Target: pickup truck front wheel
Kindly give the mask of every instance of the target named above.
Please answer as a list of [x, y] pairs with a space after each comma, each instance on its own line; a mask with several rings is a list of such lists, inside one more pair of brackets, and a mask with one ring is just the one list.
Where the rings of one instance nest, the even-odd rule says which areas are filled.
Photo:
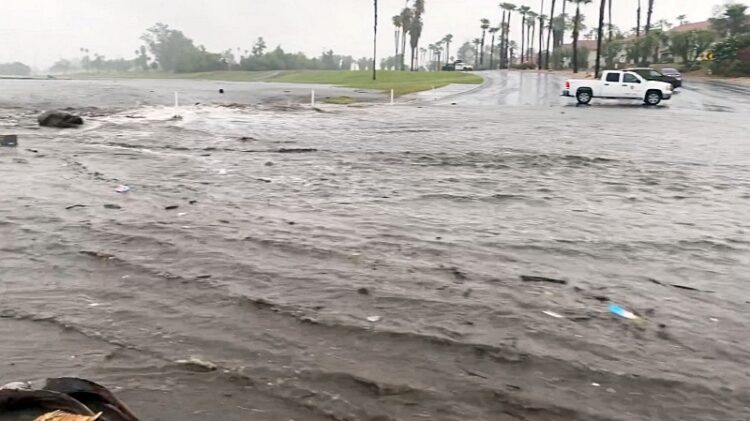
[[593, 96], [591, 92], [587, 90], [579, 90], [576, 95], [576, 98], [579, 104], [586, 105], [590, 103], [592, 99]]
[[655, 106], [659, 104], [662, 100], [662, 95], [660, 92], [656, 91], [650, 91], [646, 93], [645, 101], [646, 105], [653, 106]]

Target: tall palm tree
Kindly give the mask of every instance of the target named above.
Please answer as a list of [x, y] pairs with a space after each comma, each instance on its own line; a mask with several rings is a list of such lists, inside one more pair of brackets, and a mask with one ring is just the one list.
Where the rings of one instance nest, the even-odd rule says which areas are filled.
[[647, 19], [645, 30], [647, 36], [651, 29], [654, 4], [654, 0], [648, 0], [648, 4]]
[[[599, 23], [597, 30], [597, 48], [595, 68], [595, 78], [599, 78], [600, 74], [601, 67], [601, 63], [602, 41], [604, 33], [604, 28], [605, 16], [607, 0], [600, 0], [600, 4]], [[611, 31], [611, 24], [610, 26], [610, 33]]]
[[642, 13], [641, 0], [638, 0], [637, 15], [637, 16], [636, 37], [640, 38], [641, 30], [641, 19]]
[[450, 61], [450, 46], [452, 42], [454, 36], [452, 34], [448, 34], [441, 40], [445, 43], [446, 47], [446, 64], [449, 59]]
[[[435, 44], [431, 44], [426, 47], [430, 50], [430, 62], [432, 62], [437, 67], [437, 64], [435, 64], [435, 58], [437, 55], [437, 47], [435, 47]], [[435, 69], [437, 72], [437, 68]]]
[[574, 73], [578, 73], [578, 42], [580, 34], [580, 30], [582, 21], [580, 10], [581, 4], [590, 4], [593, 0], [567, 0], [576, 4], [576, 13], [574, 21], [573, 32], [573, 69]]
[[373, 53], [374, 51], [373, 58], [373, 80], [377, 80], [377, 65], [376, 67], [377, 59], [377, 40], [378, 18], [378, 0], [374, 0], [374, 30]]
[[402, 10], [401, 15], [402, 30], [401, 43], [400, 66], [400, 70], [405, 70], [405, 54], [407, 37], [406, 36], [411, 25], [414, 14], [412, 8], [407, 7]]
[[472, 41], [472, 42], [475, 46], [475, 68], [478, 69], [479, 67], [479, 56], [480, 54], [479, 49], [482, 42], [482, 40], [478, 38], [477, 38]]
[[545, 60], [545, 67], [548, 71], [550, 68], [550, 56], [552, 33], [554, 30], [553, 24], [555, 13], [556, 0], [552, 0], [550, 15], [550, 19], [548, 31], [547, 36], [547, 46]]
[[547, 20], [547, 15], [540, 15], [539, 20], [540, 27], [539, 34], [539, 40], [538, 65], [538, 70], [542, 70], [543, 66], [543, 59], [544, 37], [544, 32], [545, 26], [544, 24]]
[[541, 0], [541, 6], [540, 11], [538, 15], [539, 17], [539, 47], [537, 64], [538, 66], [538, 70], [542, 70], [543, 38], [544, 31], [545, 25], [546, 15], [544, 15], [544, 0]]
[[441, 40], [435, 44], [436, 51], [437, 57], [437, 61], [438, 65], [437, 69], [439, 72], [442, 68], [442, 56], [444, 41]]
[[411, 63], [410, 67], [411, 71], [415, 71], [415, 63], [417, 56], [417, 51], [422, 33], [423, 29], [423, 23], [422, 16], [425, 12], [425, 0], [415, 0], [413, 10], [413, 15], [409, 31], [410, 35], [411, 59]]
[[527, 6], [522, 6], [518, 8], [518, 12], [522, 17], [522, 26], [521, 45], [520, 62], [523, 63], [525, 62], [524, 57], [525, 52], [526, 30], [526, 18], [531, 9]]
[[502, 67], [503, 59], [502, 57], [505, 39], [505, 31], [506, 15], [506, 11], [503, 7], [503, 4], [499, 4], [502, 10], [502, 16], [501, 23], [499, 27], [500, 32], [499, 49], [499, 59], [500, 67]]
[[490, 23], [489, 19], [484, 18], [482, 19], [481, 20], [481, 24], [480, 28], [482, 29], [481, 48], [480, 53], [480, 65], [484, 65], [484, 50], [486, 35], [487, 30], [490, 28]]
[[504, 42], [503, 49], [503, 63], [502, 61], [503, 68], [509, 64], [509, 57], [510, 29], [512, 14], [517, 8], [516, 4], [508, 3], [503, 3], [499, 6], [505, 11], [507, 11], [507, 16], [505, 24], [503, 28], [504, 37], [503, 35]]
[[409, 28], [410, 39], [411, 55], [410, 70], [415, 72], [415, 60], [417, 57], [417, 50], [419, 45], [419, 41], [421, 37], [423, 29], [423, 23], [421, 15], [416, 15], [412, 20], [410, 30]]
[[490, 63], [489, 68], [494, 70], [494, 59], [495, 43], [496, 33], [501, 29], [498, 27], [494, 27], [489, 29], [489, 31], [492, 35], [492, 41], [490, 45]]
[[534, 50], [533, 40], [535, 39], [537, 13], [530, 11], [527, 15], [527, 37], [526, 46], [527, 50], [526, 55], [527, 61], [531, 63], [533, 62]]
[[392, 17], [392, 21], [395, 28], [395, 53], [394, 57], [398, 58], [399, 56], [400, 41], [402, 24], [401, 17], [400, 13]]

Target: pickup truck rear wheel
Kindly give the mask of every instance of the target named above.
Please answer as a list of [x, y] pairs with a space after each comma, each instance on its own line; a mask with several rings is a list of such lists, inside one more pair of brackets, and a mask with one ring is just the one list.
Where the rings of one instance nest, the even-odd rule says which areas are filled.
[[587, 90], [579, 90], [576, 95], [577, 100], [579, 104], [588, 105], [591, 101], [593, 96], [591, 92]]
[[662, 95], [660, 92], [656, 91], [648, 91], [646, 95], [645, 100], [646, 105], [653, 106], [655, 106], [659, 104], [662, 100]]

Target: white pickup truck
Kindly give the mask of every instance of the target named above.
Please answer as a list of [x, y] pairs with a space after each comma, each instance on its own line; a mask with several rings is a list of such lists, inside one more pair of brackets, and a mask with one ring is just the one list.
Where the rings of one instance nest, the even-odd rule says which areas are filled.
[[651, 106], [657, 105], [663, 100], [670, 100], [673, 94], [673, 89], [671, 84], [663, 82], [645, 80], [644, 78], [634, 72], [620, 71], [605, 71], [602, 76], [601, 80], [576, 79], [566, 80], [562, 95], [568, 97], [575, 97], [579, 104], [589, 104], [593, 98], [640, 100]]

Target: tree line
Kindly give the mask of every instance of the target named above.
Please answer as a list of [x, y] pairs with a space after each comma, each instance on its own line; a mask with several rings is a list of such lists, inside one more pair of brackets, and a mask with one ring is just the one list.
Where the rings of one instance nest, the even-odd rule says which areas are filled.
[[351, 56], [335, 54], [332, 50], [324, 51], [319, 57], [308, 57], [302, 53], [291, 53], [284, 51], [280, 45], [270, 50], [264, 38], [260, 37], [247, 49], [238, 48], [225, 50], [219, 53], [208, 51], [203, 45], [198, 45], [181, 31], [159, 22], [141, 36], [142, 45], [134, 51], [134, 58], [108, 60], [103, 55], [91, 52], [85, 48], [80, 49], [81, 59], [60, 59], [49, 70], [54, 73], [68, 73], [72, 71], [99, 72], [156, 71], [179, 73], [205, 72], [223, 70], [246, 70], [250, 71], [269, 70], [351, 70], [355, 65], [361, 70], [372, 69], [372, 59], [365, 57], [357, 59]]
[[[498, 25], [492, 25], [489, 18], [479, 19], [480, 36], [462, 45], [458, 51], [458, 58], [478, 69], [491, 69], [512, 67], [521, 68], [555, 69], [570, 68], [576, 73], [582, 68], [588, 68], [590, 49], [580, 47], [580, 39], [596, 40], [596, 74], [604, 66], [612, 68], [619, 60], [643, 66], [680, 59], [687, 69], [695, 68], [708, 48], [715, 51], [715, 59], [711, 67], [716, 74], [750, 75], [750, 20], [746, 12], [749, 7], [739, 3], [728, 3], [718, 9], [708, 28], [688, 31], [672, 31], [674, 25], [665, 19], [654, 21], [654, 7], [657, 0], [632, 0], [635, 26], [625, 32], [612, 23], [612, 0], [598, 0], [598, 24], [588, 32], [581, 7], [596, 2], [596, 0], [546, 0], [542, 0], [540, 9], [536, 11], [528, 6], [504, 2], [500, 4], [501, 18]], [[445, 62], [452, 60], [450, 53], [451, 34], [429, 48], [435, 49], [436, 69], [441, 67], [444, 52]], [[511, 40], [510, 30], [520, 24], [521, 40]], [[679, 15], [677, 19], [679, 25], [688, 24], [686, 15]], [[568, 35], [572, 40], [570, 47], [563, 43]], [[485, 47], [489, 35], [490, 39], [489, 48]]]

